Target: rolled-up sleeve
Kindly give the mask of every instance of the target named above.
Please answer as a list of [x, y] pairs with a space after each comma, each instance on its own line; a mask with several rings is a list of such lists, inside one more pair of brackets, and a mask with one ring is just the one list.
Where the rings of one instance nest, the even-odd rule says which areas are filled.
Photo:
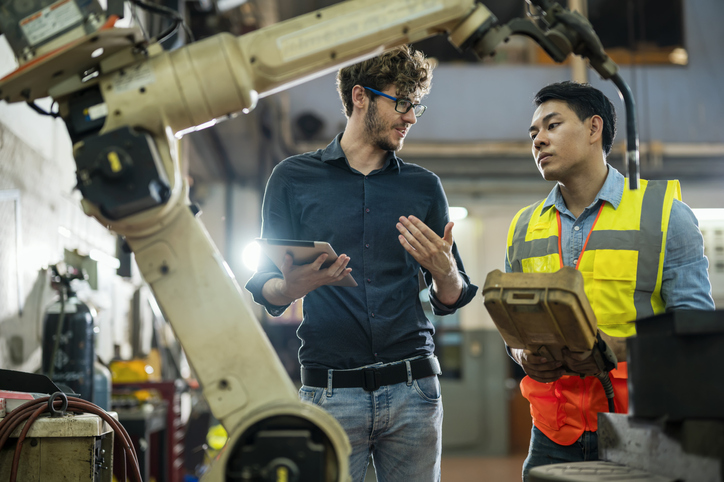
[[[430, 302], [434, 314], [440, 316], [448, 315], [453, 313], [470, 302], [476, 294], [478, 289], [476, 285], [471, 284], [469, 278], [465, 272], [459, 270], [459, 273], [463, 281], [463, 287], [460, 296], [454, 305], [450, 306], [444, 304], [437, 299], [433, 290], [430, 290]], [[456, 262], [462, 263], [458, 256], [456, 256]], [[457, 265], [462, 267], [461, 263]]]
[[[289, 231], [291, 225], [289, 207], [287, 200], [288, 192], [283, 174], [276, 168], [267, 182], [262, 207], [262, 221], [261, 238], [291, 239]], [[289, 305], [279, 306], [271, 304], [262, 296], [263, 285], [273, 278], [283, 278], [282, 273], [268, 257], [262, 254], [259, 260], [257, 270], [244, 287], [251, 293], [255, 302], [263, 306], [270, 315], [279, 316], [286, 310]]]
[[678, 310], [711, 310], [715, 309], [708, 272], [708, 260], [704, 254], [703, 237], [699, 229], [696, 217], [690, 208], [683, 202], [675, 200], [671, 212], [667, 235], [662, 280], [661, 295], [664, 300], [667, 311]]

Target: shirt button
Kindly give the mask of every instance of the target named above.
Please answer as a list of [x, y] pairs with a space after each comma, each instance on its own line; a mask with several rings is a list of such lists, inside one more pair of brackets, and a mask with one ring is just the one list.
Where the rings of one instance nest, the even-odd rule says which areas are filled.
[[576, 264], [578, 263], [578, 259], [574, 259], [573, 263]]
[[365, 244], [365, 247], [368, 248], [371, 246], [369, 244]]
[[368, 214], [370, 211], [370, 209], [368, 208], [365, 210]]
[[580, 229], [580, 227], [579, 226], [575, 226], [574, 229], [575, 231], [579, 231]]
[[371, 283], [371, 279], [369, 277], [367, 280], [368, 283]]
[[374, 319], [375, 315], [374, 313], [373, 313], [371, 313], [371, 317], [373, 317]]

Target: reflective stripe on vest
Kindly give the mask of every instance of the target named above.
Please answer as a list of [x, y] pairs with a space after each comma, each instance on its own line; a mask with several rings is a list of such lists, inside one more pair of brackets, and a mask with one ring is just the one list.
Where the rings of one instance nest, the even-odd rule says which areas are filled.
[[[673, 198], [681, 199], [678, 181], [641, 181], [640, 191], [629, 191], [627, 186], [618, 209], [605, 202], [600, 215], [592, 230], [580, 258], [578, 268], [584, 275], [586, 293], [603, 330], [613, 336], [630, 336], [635, 334], [634, 320], [661, 312], [665, 309], [660, 293], [666, 231]], [[508, 251], [509, 261], [514, 272], [555, 272], [561, 267], [556, 209], [551, 207], [542, 213], [542, 201], [522, 210], [511, 228]]]
[[[663, 312], [665, 307], [660, 294], [666, 236], [673, 198], [680, 199], [680, 187], [678, 181], [641, 181], [641, 190], [629, 191], [627, 182], [618, 209], [605, 202], [579, 257], [578, 268], [584, 276], [584, 288], [602, 330], [613, 336], [631, 336], [635, 334], [635, 319]], [[605, 395], [599, 381], [594, 377], [578, 377], [564, 376], [555, 382], [547, 384], [537, 382], [526, 376], [521, 383], [521, 391], [531, 404], [531, 412], [535, 425], [554, 442], [563, 445], [572, 445], [586, 430], [597, 431], [597, 412], [608, 410]], [[554, 272], [561, 268], [562, 256], [560, 252], [559, 226], [554, 205], [543, 212], [543, 201], [520, 210], [512, 222], [508, 235], [508, 260], [514, 272]], [[626, 363], [622, 362], [611, 373], [617, 412], [624, 413], [628, 411], [628, 396]]]

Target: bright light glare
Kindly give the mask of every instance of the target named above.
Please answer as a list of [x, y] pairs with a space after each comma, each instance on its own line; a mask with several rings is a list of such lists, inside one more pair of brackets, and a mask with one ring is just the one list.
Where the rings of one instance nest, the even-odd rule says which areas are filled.
[[36, 270], [41, 267], [47, 268], [55, 258], [50, 250], [44, 246], [36, 245], [31, 245], [29, 246], [24, 246], [19, 250], [20, 256], [20, 265], [29, 271]]
[[724, 208], [699, 208], [697, 209], [692, 209], [692, 210], [699, 221], [707, 220], [724, 221]]
[[104, 53], [104, 49], [102, 48], [98, 48], [91, 53], [91, 57], [94, 58], [100, 57]]
[[467, 217], [468, 213], [467, 209], [463, 207], [450, 207], [449, 210], [450, 221], [456, 221], [464, 219]]
[[120, 260], [99, 250], [95, 249], [91, 249], [89, 253], [89, 257], [93, 260], [99, 263], [110, 267], [117, 270], [120, 266]]
[[242, 260], [245, 267], [250, 270], [256, 272], [258, 264], [261, 253], [261, 248], [257, 242], [253, 241], [247, 245], [244, 249], [242, 253]]
[[193, 126], [189, 128], [178, 131], [175, 135], [176, 139], [181, 139], [185, 135], [189, 133], [199, 131], [213, 126], [218, 123], [218, 119], [213, 119], [197, 126]]

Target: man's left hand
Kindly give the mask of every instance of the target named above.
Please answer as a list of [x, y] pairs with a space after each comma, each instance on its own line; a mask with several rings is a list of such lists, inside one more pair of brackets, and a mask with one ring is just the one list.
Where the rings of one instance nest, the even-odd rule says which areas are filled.
[[444, 229], [444, 236], [440, 237], [421, 220], [412, 215], [408, 217], [402, 216], [396, 226], [400, 234], [398, 238], [401, 244], [408, 253], [435, 277], [444, 277], [457, 272], [457, 267], [452, 252], [453, 239], [452, 232], [453, 222], [449, 222]]
[[454, 223], [449, 221], [444, 229], [443, 238], [439, 236], [422, 221], [412, 215], [407, 217], [402, 216], [396, 226], [401, 234], [397, 237], [403, 247], [421, 266], [429, 271], [433, 279], [432, 290], [439, 301], [447, 306], [452, 306], [457, 302], [462, 292], [464, 283], [458, 272], [457, 264], [452, 252], [453, 246], [452, 230]]

